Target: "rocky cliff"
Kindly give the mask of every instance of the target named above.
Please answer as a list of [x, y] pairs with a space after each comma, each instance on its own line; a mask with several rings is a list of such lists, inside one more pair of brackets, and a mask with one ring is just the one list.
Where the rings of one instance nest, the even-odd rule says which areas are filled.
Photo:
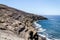
[[[9, 36], [10, 37], [10, 40], [15, 40], [15, 39], [13, 39], [13, 38], [17, 38], [18, 37], [18, 38], [23, 38], [24, 40], [33, 40], [34, 39], [34, 40], [42, 40], [42, 38], [39, 36], [38, 35], [36, 29], [34, 28], [34, 26], [33, 26], [33, 22], [37, 21], [37, 20], [44, 20], [48, 18], [43, 17], [43, 16], [40, 16], [40, 15], [34, 15], [34, 14], [28, 13], [23, 11], [25, 11], [17, 10], [18, 9], [12, 8], [12, 7], [8, 7], [9, 6], [3, 5], [3, 4], [0, 4], [0, 34], [1, 35], [0, 38], [2, 38], [1, 40], [3, 39], [3, 37], [6, 38], [4, 40], [6, 39], [6, 40], [9, 40], [8, 36], [7, 35], [4, 36], [4, 35], [2, 35], [2, 34], [8, 34], [8, 35], [11, 35], [14, 34], [14, 35], [12, 36], [12, 38]], [[16, 39], [16, 40], [22, 40], [22, 39]], [[5, 36], [7, 36], [7, 37], [5, 37]], [[16, 37], [15, 37], [16, 34]], [[11, 32], [13, 32], [11, 33]], [[1, 33], [3, 33], [1, 34]], [[6, 32], [7, 31], [7, 32]], [[3, 36], [3, 37], [2, 36]]]

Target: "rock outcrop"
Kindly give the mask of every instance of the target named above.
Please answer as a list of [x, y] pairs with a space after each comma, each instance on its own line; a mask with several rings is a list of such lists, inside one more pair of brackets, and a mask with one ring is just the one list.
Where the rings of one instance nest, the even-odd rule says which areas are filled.
[[[0, 30], [4, 30], [5, 31], [6, 30], [6, 31], [10, 31], [13, 32], [14, 34], [17, 35], [18, 37], [23, 38], [24, 40], [33, 40], [34, 39], [34, 40], [43, 40], [39, 37], [36, 30], [35, 27], [33, 26], [33, 22], [37, 21], [37, 20], [44, 20], [44, 19], [48, 19], [42, 16], [39, 16], [39, 15], [34, 15], [34, 14], [28, 13], [23, 11], [24, 11], [18, 10], [14, 8], [12, 8], [2, 4], [0, 4]], [[15, 36], [13, 36], [14, 38]], [[3, 32], [3, 33], [5, 33]], [[1, 33], [0, 34], [1, 35]], [[1, 32], [1, 31], [0, 31]], [[20, 39], [19, 40], [20, 40]]]

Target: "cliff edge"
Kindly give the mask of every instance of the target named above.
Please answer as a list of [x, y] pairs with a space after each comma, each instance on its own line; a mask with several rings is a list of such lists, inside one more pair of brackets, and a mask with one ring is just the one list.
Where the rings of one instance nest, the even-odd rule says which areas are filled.
[[[39, 15], [34, 15], [35, 14], [28, 13], [20, 10], [18, 10], [14, 8], [5, 5], [6, 5], [0, 4], [0, 34], [1, 36], [0, 36], [0, 39], [2, 40], [1, 38], [4, 37], [6, 40], [9, 40], [8, 37], [9, 36], [10, 40], [22, 40], [22, 39], [19, 39], [19, 38], [23, 38], [24, 40], [33, 40], [34, 39], [34, 40], [42, 40], [42, 38], [40, 36], [38, 36], [36, 29], [34, 28], [34, 26], [33, 26], [33, 22], [37, 21], [37, 20], [45, 20], [45, 19], [48, 19], [42, 16]], [[18, 38], [18, 39], [13, 39], [13, 38]], [[13, 36], [9, 36], [9, 35], [13, 35]], [[5, 36], [3, 35], [2, 34], [5, 34]], [[6, 34], [8, 34], [8, 36]], [[8, 32], [6, 33], [6, 32]], [[1, 34], [1, 33], [3, 33]], [[12, 33], [11, 32], [12, 32]], [[13, 34], [14, 34], [14, 35]], [[16, 35], [16, 36], [15, 36]]]

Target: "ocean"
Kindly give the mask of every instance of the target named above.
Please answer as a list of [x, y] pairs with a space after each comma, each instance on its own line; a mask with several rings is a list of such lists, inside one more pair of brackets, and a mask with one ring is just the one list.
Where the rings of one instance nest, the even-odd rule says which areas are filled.
[[38, 31], [37, 31], [40, 36], [45, 37], [46, 37], [46, 40], [60, 40], [60, 16], [58, 15], [45, 15], [46, 18], [47, 16], [48, 20], [40, 20], [35, 23], [37, 27], [36, 27]]

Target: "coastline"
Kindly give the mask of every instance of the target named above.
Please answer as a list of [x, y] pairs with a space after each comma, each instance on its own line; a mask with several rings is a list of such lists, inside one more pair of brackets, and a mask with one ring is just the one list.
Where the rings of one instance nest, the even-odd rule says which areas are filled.
[[43, 26], [37, 23], [39, 21], [35, 21], [37, 22], [34, 22], [35, 29], [36, 29], [38, 34], [42, 39], [46, 40], [46, 36], [39, 33], [39, 32], [43, 32], [47, 30], [45, 29], [44, 29], [41, 27]]
[[[25, 39], [25, 40], [33, 40], [34, 39], [34, 40], [43, 40], [43, 38], [41, 38], [37, 33], [37, 30], [34, 28], [34, 26], [33, 26], [33, 22], [37, 21], [37, 20], [46, 20], [47, 18], [44, 17], [39, 15], [31, 14], [20, 10], [18, 10], [14, 8], [12, 8], [5, 5], [0, 4], [0, 9], [1, 11], [0, 11], [0, 30], [4, 31], [3, 30], [6, 31], [7, 30], [8, 32], [10, 31], [16, 34], [15, 35], [19, 36], [21, 38]], [[33, 35], [31, 36], [31, 35]], [[32, 37], [32, 36], [34, 36]], [[10, 33], [9, 33], [10, 34]], [[15, 36], [14, 37], [15, 37]], [[45, 40], [45, 39], [44, 39]]]
[[[44, 19], [43, 21], [41, 20], [41, 21], [38, 21], [38, 23], [37, 23], [38, 25], [36, 25], [38, 29], [42, 28], [43, 29], [42, 32], [40, 32], [38, 31], [39, 33], [38, 34], [40, 34], [40, 37], [42, 35], [43, 38], [45, 36], [46, 40], [60, 40], [60, 38], [58, 33], [58, 31], [56, 31], [59, 27], [57, 24], [59, 23], [57, 21], [60, 21], [60, 20], [59, 20], [58, 19], [56, 20], [55, 15], [54, 18], [53, 18], [54, 20], [52, 20], [51, 18], [49, 20], [45, 21]], [[56, 24], [54, 24], [55, 22]], [[52, 24], [51, 26], [50, 24]], [[52, 25], [54, 25], [53, 27]], [[56, 27], [55, 25], [57, 25]], [[46, 30], [44, 30], [45, 28]], [[49, 30], [51, 30], [50, 32]], [[52, 29], [52, 28], [54, 28]], [[54, 18], [55, 18], [55, 19]], [[54, 21], [55, 20], [55, 21]], [[49, 28], [48, 28], [49, 27]], [[58, 27], [58, 28], [57, 27]], [[57, 28], [57, 29], [56, 28]], [[55, 29], [55, 30], [54, 29]], [[44, 30], [44, 31], [43, 31]], [[52, 33], [51, 33], [52, 32]], [[57, 33], [56, 32], [57, 32]], [[55, 33], [56, 33], [56, 34]], [[55, 34], [55, 35], [54, 34]]]

